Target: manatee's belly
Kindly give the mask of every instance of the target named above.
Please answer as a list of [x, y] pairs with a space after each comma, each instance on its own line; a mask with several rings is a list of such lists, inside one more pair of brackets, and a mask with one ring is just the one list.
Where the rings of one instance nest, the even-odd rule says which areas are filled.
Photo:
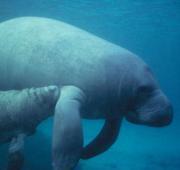
[[[9, 142], [13, 137], [17, 137], [18, 134], [24, 133], [28, 135], [29, 135], [34, 132], [34, 129], [30, 129], [29, 127], [29, 129], [25, 128], [22, 126], [13, 122], [12, 120], [7, 121], [6, 119], [6, 121], [1, 119], [0, 122], [4, 121], [2, 122], [4, 123], [0, 125], [0, 143]], [[25, 122], [25, 126], [27, 126], [27, 122]]]
[[[16, 137], [20, 134], [22, 133], [27, 135], [31, 135], [35, 132], [35, 128], [28, 128], [20, 126], [13, 124], [12, 123], [10, 120], [9, 123], [8, 121], [5, 125], [4, 123], [4, 127], [0, 126], [0, 143], [10, 142], [12, 139], [12, 138]], [[27, 122], [25, 122], [25, 126], [27, 126]]]
[[105, 98], [100, 99], [97, 98], [95, 99], [89, 103], [85, 103], [87, 104], [85, 105], [81, 108], [81, 117], [85, 119], [103, 119], [107, 118], [107, 115], [110, 114], [112, 114], [107, 110], [109, 110], [108, 108], [108, 104], [106, 99]]
[[12, 138], [17, 136], [18, 134], [23, 132], [23, 130], [21, 126], [13, 121], [11, 117], [10, 119], [10, 115], [6, 113], [6, 112], [2, 107], [2, 102], [1, 104], [1, 108], [0, 106], [1, 111], [0, 116], [0, 143], [9, 142]]
[[106, 118], [106, 114], [98, 111], [93, 111], [95, 112], [81, 112], [81, 117], [85, 119], [105, 119]]

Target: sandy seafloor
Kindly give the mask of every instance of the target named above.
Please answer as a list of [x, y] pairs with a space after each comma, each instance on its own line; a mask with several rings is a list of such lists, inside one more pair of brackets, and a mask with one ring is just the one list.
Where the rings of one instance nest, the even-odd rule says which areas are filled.
[[[163, 90], [171, 100], [174, 110], [174, 119], [172, 125], [162, 128], [153, 128], [135, 125], [129, 123], [124, 120], [122, 124], [121, 132], [117, 141], [107, 152], [89, 160], [81, 161], [78, 165], [77, 170], [180, 170], [180, 78], [180, 50], [179, 46], [180, 42], [180, 0], [154, 0], [150, 1], [138, 0], [103, 0], [99, 1], [83, 0], [37, 0], [0, 0], [0, 22], [11, 18], [23, 16], [39, 16], [52, 18], [61, 20], [77, 26], [105, 39], [122, 46], [134, 52], [140, 56], [149, 64], [158, 80]], [[25, 144], [25, 163], [24, 170], [51, 170], [51, 157], [52, 117], [50, 119], [42, 123], [39, 127], [35, 135], [27, 138]], [[98, 132], [103, 122], [101, 121], [90, 121], [84, 120], [83, 124], [85, 139], [86, 143], [92, 139]], [[8, 144], [0, 145], [0, 170], [3, 170], [6, 163]]]

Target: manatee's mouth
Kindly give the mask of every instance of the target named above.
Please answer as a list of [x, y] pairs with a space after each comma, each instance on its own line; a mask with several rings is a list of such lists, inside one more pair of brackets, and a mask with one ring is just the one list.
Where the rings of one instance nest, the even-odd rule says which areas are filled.
[[160, 127], [165, 126], [170, 124], [172, 120], [172, 107], [168, 106], [166, 107], [154, 112], [150, 111], [150, 112], [139, 113], [139, 117], [141, 122], [143, 123], [141, 124], [145, 124], [151, 126]]
[[169, 105], [165, 107], [157, 110], [153, 109], [146, 109], [142, 107], [141, 109], [138, 109], [132, 112], [129, 112], [126, 116], [126, 118], [129, 122], [137, 124], [141, 124], [154, 127], [160, 127], [169, 125], [172, 121], [173, 117], [173, 111], [171, 106]]
[[131, 122], [137, 124], [141, 124], [149, 126], [160, 127], [168, 125], [172, 122], [173, 114], [173, 110], [171, 105], [169, 101], [162, 91], [160, 90], [156, 90], [150, 93], [151, 94], [140, 96], [138, 99], [138, 97], [134, 100], [131, 108], [131, 112], [126, 115], [126, 119]]

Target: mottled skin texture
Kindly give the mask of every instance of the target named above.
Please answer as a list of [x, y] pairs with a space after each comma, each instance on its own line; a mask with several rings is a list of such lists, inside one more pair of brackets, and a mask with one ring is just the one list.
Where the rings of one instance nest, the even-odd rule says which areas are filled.
[[[81, 157], [85, 159], [96, 155], [103, 152], [111, 146], [115, 141], [118, 135], [121, 121], [124, 116], [131, 122], [153, 126], [161, 126], [169, 124], [172, 119], [172, 110], [169, 101], [160, 89], [157, 83], [147, 65], [137, 56], [121, 47], [106, 41], [80, 29], [58, 21], [42, 18], [25, 17], [7, 21], [0, 24], [0, 60], [0, 90], [15, 89], [20, 89], [30, 87], [36, 87], [45, 86], [52, 84], [59, 86], [71, 86], [63, 90], [63, 94], [69, 94], [67, 98], [62, 95], [58, 101], [56, 106], [53, 142], [54, 161], [53, 165], [56, 170], [68, 170], [73, 168], [78, 161], [82, 145], [82, 138], [80, 122], [80, 117], [93, 119], [102, 118], [107, 119], [103, 129], [97, 138], [84, 149]], [[73, 134], [77, 133], [74, 149], [72, 143], [60, 141], [59, 147], [57, 137], [61, 136], [63, 138], [64, 129], [69, 133], [72, 141]], [[74, 124], [70, 121], [74, 115]], [[70, 161], [73, 166], [68, 166]], [[73, 127], [67, 127], [69, 123]], [[73, 154], [78, 156], [74, 159]], [[63, 117], [65, 121], [60, 121]], [[61, 127], [58, 122], [61, 122]]]
[[[45, 86], [53, 84], [56, 85], [73, 85], [82, 89], [87, 96], [89, 102], [93, 102], [90, 108], [102, 105], [106, 102], [107, 96], [111, 89], [117, 93], [116, 80], [110, 82], [109, 78], [113, 79], [113, 75], [125, 70], [125, 66], [124, 62], [128, 63], [127, 56], [132, 55], [128, 51], [77, 28], [64, 23], [46, 19], [38, 18], [20, 18], [6, 22], [5, 22], [0, 25], [0, 37], [2, 41], [0, 43], [0, 55], [1, 59], [0, 66], [1, 81], [0, 86], [0, 90], [15, 89], [20, 89], [24, 88]], [[120, 63], [115, 62], [113, 58], [116, 60], [125, 60]], [[120, 80], [124, 73], [118, 76]], [[112, 67], [117, 63], [116, 69]], [[94, 115], [97, 117], [103, 117], [104, 115], [100, 116]]]
[[8, 158], [8, 165], [7, 170], [18, 170], [22, 168], [24, 160], [23, 152], [24, 144], [24, 138], [29, 135], [31, 135], [36, 131], [36, 127], [44, 120], [50, 116], [54, 114], [54, 108], [59, 97], [59, 88], [55, 86], [47, 86], [49, 87], [33, 88], [20, 90], [16, 90], [0, 91], [0, 143], [11, 142], [9, 147]]
[[37, 126], [44, 120], [50, 116], [53, 115], [56, 102], [59, 96], [59, 90], [60, 89], [55, 86], [49, 86], [47, 87], [18, 90], [0, 91], [0, 142], [8, 142], [13, 139], [12, 138], [17, 136], [19, 134], [23, 133], [28, 135], [29, 134], [34, 133], [34, 130], [35, 132]]

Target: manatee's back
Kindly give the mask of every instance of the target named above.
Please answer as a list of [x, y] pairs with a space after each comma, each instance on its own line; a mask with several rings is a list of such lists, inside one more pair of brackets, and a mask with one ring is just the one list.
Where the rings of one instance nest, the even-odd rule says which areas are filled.
[[90, 79], [94, 79], [97, 81], [102, 80], [104, 70], [103, 65], [104, 56], [113, 49], [113, 51], [120, 50], [116, 46], [101, 39], [75, 27], [69, 25], [58, 21], [43, 18], [27, 17], [10, 20], [0, 24], [0, 65], [1, 82], [0, 85], [1, 89], [13, 88], [15, 87], [20, 88], [32, 86], [41, 86], [49, 84], [76, 84], [88, 82], [91, 83]]

